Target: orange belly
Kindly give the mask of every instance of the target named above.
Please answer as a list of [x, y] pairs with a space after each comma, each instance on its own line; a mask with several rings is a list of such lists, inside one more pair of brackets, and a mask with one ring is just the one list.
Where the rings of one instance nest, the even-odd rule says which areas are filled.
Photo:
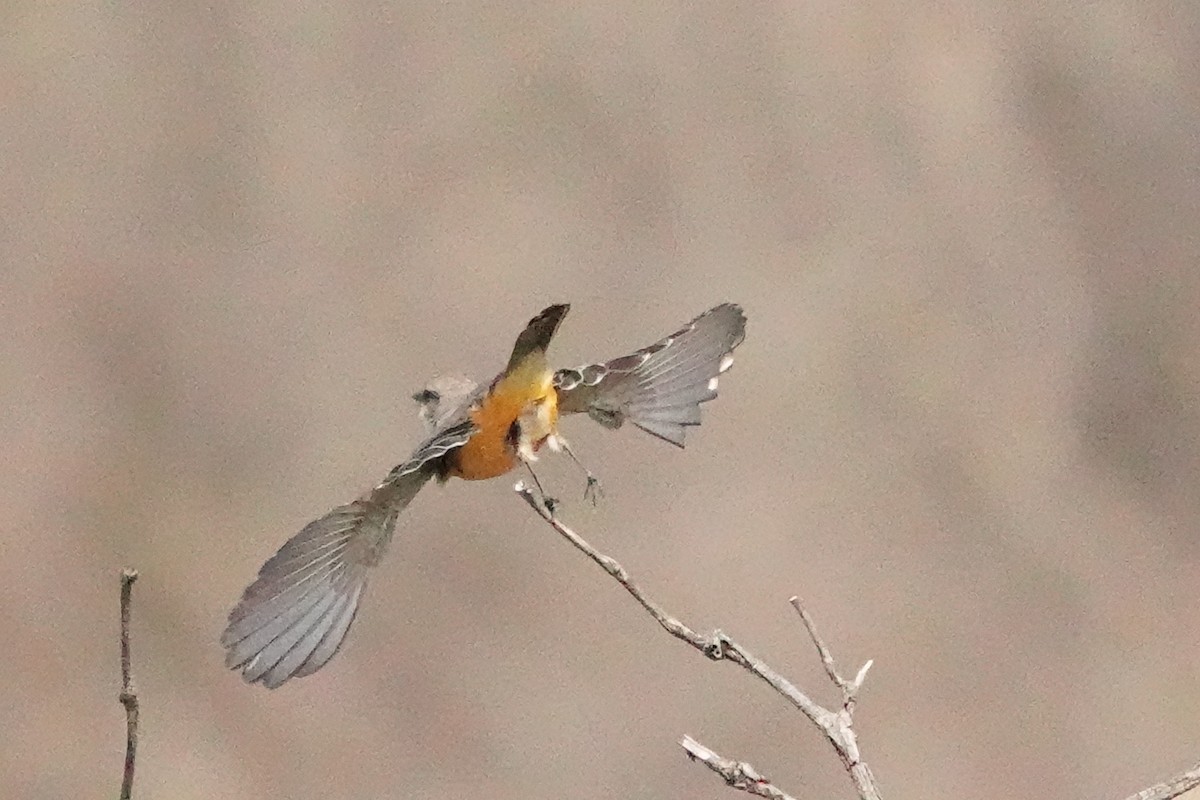
[[519, 465], [515, 444], [508, 435], [514, 422], [532, 409], [543, 407], [542, 418], [548, 422], [548, 430], [538, 433], [535, 448], [553, 431], [557, 420], [557, 396], [552, 385], [552, 373], [540, 368], [535, 374], [527, 374], [522, 370], [501, 379], [491, 391], [469, 415], [479, 430], [456, 453], [450, 474], [469, 480], [480, 480], [499, 477]]
[[457, 452], [452, 474], [467, 480], [482, 480], [500, 476], [513, 469], [517, 464], [515, 449], [508, 440], [507, 434], [512, 420], [505, 424], [501, 423], [481, 422], [481, 417], [486, 418], [481, 407], [478, 412], [473, 412], [471, 416], [480, 428]]

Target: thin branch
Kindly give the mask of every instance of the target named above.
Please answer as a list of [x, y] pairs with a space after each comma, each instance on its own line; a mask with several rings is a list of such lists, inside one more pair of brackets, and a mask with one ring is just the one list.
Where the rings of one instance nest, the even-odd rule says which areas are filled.
[[[861, 800], [880, 800], [879, 791], [868, 765], [862, 761], [852, 723], [855, 701], [873, 661], [866, 661], [851, 680], [845, 679], [838, 670], [831, 652], [817, 631], [815, 622], [797, 596], [788, 600], [800, 617], [817, 651], [828, 677], [842, 692], [842, 708], [836, 712], [822, 707], [760, 660], [720, 631], [704, 636], [670, 614], [645, 594], [616, 560], [600, 552], [557, 518], [552, 507], [540, 501], [522, 482], [514, 488], [531, 508], [571, 544], [608, 573], [671, 635], [695, 648], [710, 659], [731, 661], [764, 681], [789, 701], [823, 732], [835, 749], [854, 783]], [[680, 742], [691, 759], [701, 762], [721, 776], [731, 787], [773, 800], [793, 800], [746, 763], [724, 758], [686, 735]], [[1200, 786], [1200, 766], [1199, 762], [1190, 769], [1131, 796], [1125, 800], [1170, 800]]]
[[1200, 786], [1200, 762], [1191, 768], [1156, 785], [1150, 787], [1130, 796], [1127, 800], [1170, 800]]
[[[870, 768], [862, 760], [852, 722], [852, 708], [845, 706], [835, 712], [821, 706], [766, 664], [719, 630], [705, 637], [664, 610], [659, 604], [647, 597], [622, 566], [614, 559], [598, 551], [556, 517], [552, 509], [546, 507], [522, 481], [514, 487], [518, 493], [536, 513], [570, 543], [614, 578], [669, 634], [693, 647], [713, 661], [724, 660], [737, 664], [769, 685], [790, 702], [821, 730], [833, 746], [855, 785], [862, 800], [881, 800]], [[865, 667], [856, 679], [860, 686], [866, 671]]]
[[724, 758], [685, 734], [680, 743], [691, 759], [700, 762], [722, 777], [730, 787], [771, 800], [795, 800], [791, 796], [776, 787], [764, 776], [747, 763]]
[[539, 503], [523, 483], [517, 483], [517, 491], [538, 514], [573, 545], [608, 573], [671, 635], [687, 643], [714, 661], [725, 659], [733, 662], [753, 673], [790, 701], [818, 726], [830, 712], [818, 705], [789, 682], [720, 631], [704, 636], [667, 612], [658, 604], [646, 596], [621, 565], [614, 559], [598, 551]]
[[120, 658], [122, 686], [119, 699], [126, 712], [126, 752], [120, 796], [121, 800], [131, 800], [138, 738], [138, 725], [139, 703], [133, 685], [131, 666], [130, 636], [131, 600], [132, 586], [138, 576], [138, 571], [126, 567], [121, 574], [120, 608]]
[[815, 622], [798, 596], [794, 596], [788, 601], [798, 613], [816, 649], [829, 678], [843, 693], [843, 707], [848, 712], [852, 712], [857, 695], [873, 662], [869, 660], [863, 664], [853, 680], [846, 680], [838, 671], [832, 654], [817, 632]]

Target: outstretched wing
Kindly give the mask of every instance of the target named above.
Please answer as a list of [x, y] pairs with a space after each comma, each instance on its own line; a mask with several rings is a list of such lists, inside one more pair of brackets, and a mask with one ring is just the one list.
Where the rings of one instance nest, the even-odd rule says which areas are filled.
[[686, 428], [701, 424], [700, 404], [717, 397], [717, 377], [732, 365], [732, 352], [744, 339], [746, 318], [738, 305], [726, 303], [712, 308], [675, 333], [635, 353], [606, 362], [557, 371], [554, 377], [560, 413], [586, 413], [606, 427], [618, 428], [627, 420], [648, 432], [680, 447], [684, 446]]
[[368, 494], [308, 524], [265, 563], [232, 612], [221, 638], [228, 668], [241, 670], [246, 681], [275, 688], [291, 678], [309, 675], [323, 667], [338, 650], [351, 626], [371, 568], [379, 562], [392, 536], [398, 515], [437, 471], [440, 459], [465, 443], [473, 431], [473, 424], [466, 420], [450, 426], [430, 438]]

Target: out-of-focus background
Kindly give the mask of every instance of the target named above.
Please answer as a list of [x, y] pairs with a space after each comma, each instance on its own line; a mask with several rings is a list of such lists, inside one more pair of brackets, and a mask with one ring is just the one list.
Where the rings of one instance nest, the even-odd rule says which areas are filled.
[[117, 584], [123, 564], [143, 571], [135, 592], [135, 669], [144, 710], [137, 790], [142, 798], [724, 798], [731, 792], [677, 747], [683, 733], [756, 766], [799, 797], [848, 797], [850, 786], [828, 746], [777, 696], [734, 667], [710, 663], [659, 631], [616, 585], [536, 519], [503, 481], [427, 490], [410, 509], [341, 655], [319, 674], [270, 693], [225, 670], [217, 640], [227, 611], [263, 560], [305, 522], [375, 483], [420, 437], [409, 394], [440, 369], [493, 375], [525, 320], [551, 301], [575, 304], [552, 353], [565, 366], [646, 345], [722, 299], [743, 303], [751, 323], [736, 365], [686, 450], [575, 418], [566, 430], [608, 490], [596, 511], [579, 502], [580, 475], [566, 462], [544, 464], [570, 524], [625, 564], [654, 597], [700, 630], [722, 628], [826, 702], [837, 702], [786, 599], [802, 594], [847, 671], [875, 658], [857, 719], [865, 752], [888, 798], [1122, 797], [1195, 761], [1200, 730], [1200, 274], [1198, 260], [1200, 10], [1184, 2], [906, 3], [290, 3], [17, 3], [0, 13], [0, 447], [0, 635], [0, 794], [10, 799], [115, 795], [123, 751], [123, 713], [117, 702]]

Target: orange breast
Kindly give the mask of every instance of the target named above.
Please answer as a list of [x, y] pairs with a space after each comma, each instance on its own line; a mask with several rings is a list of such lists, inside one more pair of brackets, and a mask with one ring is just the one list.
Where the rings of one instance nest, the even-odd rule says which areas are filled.
[[507, 440], [508, 429], [519, 414], [509, 416], [496, 406], [485, 402], [470, 415], [480, 429], [458, 450], [452, 474], [467, 480], [480, 480], [496, 477], [504, 474], [516, 466], [515, 450]]
[[509, 439], [509, 431], [517, 419], [539, 404], [550, 404], [550, 408], [546, 409], [552, 420], [556, 422], [556, 396], [552, 384], [552, 373], [544, 369], [532, 369], [533, 364], [530, 369], [519, 369], [501, 379], [491, 391], [469, 415], [479, 429], [458, 451], [450, 473], [466, 480], [479, 480], [497, 477], [510, 471], [519, 464], [514, 445]]

